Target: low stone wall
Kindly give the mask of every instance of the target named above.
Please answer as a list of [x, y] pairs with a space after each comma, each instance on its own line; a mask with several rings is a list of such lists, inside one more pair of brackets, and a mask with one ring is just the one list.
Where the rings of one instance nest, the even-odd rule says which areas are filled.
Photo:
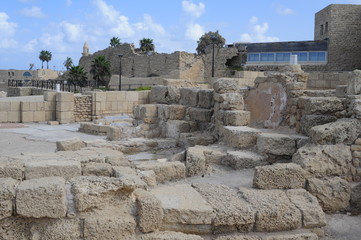
[[92, 120], [92, 97], [90, 96], [75, 96], [74, 101], [74, 121], [77, 122], [87, 122]]
[[46, 92], [51, 90], [45, 89], [41, 89], [29, 87], [10, 87], [6, 90], [8, 91], [8, 95], [6, 96], [11, 97], [27, 96], [38, 95], [42, 95]]
[[308, 82], [307, 87], [313, 89], [335, 89], [337, 85], [347, 85], [349, 81], [350, 77], [350, 72], [309, 72], [309, 78]]
[[[164, 79], [160, 77], [150, 77], [144, 78], [136, 77], [132, 78], [124, 77], [122, 75], [122, 79], [121, 86], [122, 91], [135, 90], [136, 88], [143, 87], [147, 87], [157, 85], [162, 85]], [[112, 75], [109, 85], [110, 90], [111, 89], [118, 90], [119, 88], [119, 75]]]

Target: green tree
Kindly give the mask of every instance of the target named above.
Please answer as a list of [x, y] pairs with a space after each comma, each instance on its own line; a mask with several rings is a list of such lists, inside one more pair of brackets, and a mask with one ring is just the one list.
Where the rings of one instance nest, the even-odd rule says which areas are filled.
[[196, 50], [198, 54], [205, 54], [205, 50], [207, 47], [208, 46], [214, 44], [217, 46], [223, 46], [225, 43], [225, 39], [219, 34], [218, 30], [215, 32], [210, 32], [203, 34], [197, 43], [198, 44]]
[[111, 66], [110, 62], [104, 57], [106, 56], [97, 56], [92, 62], [90, 69], [90, 72], [93, 76], [94, 81], [95, 80], [97, 88], [99, 86], [108, 86], [111, 74], [110, 68]]
[[71, 84], [78, 85], [76, 86], [84, 87], [88, 85], [87, 77], [87, 73], [85, 72], [84, 67], [80, 66], [71, 66], [69, 70], [68, 71], [68, 82]]
[[73, 63], [72, 59], [70, 57], [66, 57], [68, 58], [63, 62], [65, 63], [63, 63], [65, 67], [67, 70], [68, 71], [74, 66]]
[[153, 39], [148, 38], [144, 38], [140, 40], [140, 48], [142, 52], [147, 52], [145, 53], [152, 52], [155, 50], [155, 47], [153, 43]]
[[51, 61], [52, 57], [52, 53], [50, 51], [42, 50], [39, 55], [39, 59], [42, 61], [42, 70], [43, 68], [43, 64], [45, 60], [47, 63], [47, 69], [49, 69], [48, 62]]
[[116, 37], [114, 37], [110, 39], [110, 47], [112, 48], [119, 47], [121, 44], [120, 38]]

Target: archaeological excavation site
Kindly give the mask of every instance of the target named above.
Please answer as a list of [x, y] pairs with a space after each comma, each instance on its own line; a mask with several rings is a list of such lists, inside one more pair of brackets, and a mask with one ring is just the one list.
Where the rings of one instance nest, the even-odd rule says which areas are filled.
[[[129, 240], [306, 240], [329, 239], [360, 239], [361, 187], [361, 71], [356, 70], [342, 75], [347, 83], [325, 90], [307, 88], [310, 74], [303, 71], [300, 65], [281, 65], [276, 71], [260, 72], [243, 72], [252, 77], [224, 78], [213, 78], [210, 84], [201, 84], [193, 81], [168, 79], [146, 91], [114, 91], [77, 94], [66, 92], [45, 91], [41, 96], [0, 98], [0, 133], [3, 145], [0, 157], [0, 239], [65, 240], [106, 240], [110, 239]], [[35, 138], [37, 134], [30, 132], [31, 128], [42, 128], [44, 135], [63, 127], [73, 128], [68, 134], [56, 131], [52, 139], [40, 140]], [[12, 133], [22, 134], [12, 152], [6, 152], [5, 137]]]

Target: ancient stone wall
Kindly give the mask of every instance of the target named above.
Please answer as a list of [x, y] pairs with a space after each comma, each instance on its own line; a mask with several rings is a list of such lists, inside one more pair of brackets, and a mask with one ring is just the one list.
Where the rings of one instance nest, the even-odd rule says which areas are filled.
[[88, 122], [92, 120], [92, 97], [90, 96], [75, 96], [74, 101], [74, 121], [77, 122]]

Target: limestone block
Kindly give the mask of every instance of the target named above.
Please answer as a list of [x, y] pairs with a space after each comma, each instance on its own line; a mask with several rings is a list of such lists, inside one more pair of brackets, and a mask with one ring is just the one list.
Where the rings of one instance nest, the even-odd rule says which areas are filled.
[[349, 95], [360, 95], [361, 93], [361, 71], [359, 70], [354, 70], [351, 74], [350, 78], [348, 82], [347, 93]]
[[238, 148], [246, 148], [251, 147], [255, 145], [257, 141], [257, 137], [260, 132], [259, 130], [245, 126], [226, 126], [222, 128], [221, 127], [221, 131], [223, 136], [223, 141], [227, 143], [230, 146]]
[[113, 168], [113, 176], [116, 177], [120, 177], [126, 175], [132, 175], [136, 176], [137, 174], [136, 170], [134, 168], [122, 166], [115, 166], [111, 167]]
[[204, 148], [203, 148], [199, 146], [195, 146], [193, 147], [189, 147], [186, 152], [186, 173], [188, 177], [206, 174], [208, 169], [209, 165], [206, 160], [204, 153]]
[[196, 234], [201, 234], [210, 233], [212, 221], [215, 216], [213, 209], [196, 190], [189, 185], [183, 184], [182, 185], [164, 186], [155, 188], [150, 191], [155, 197], [161, 201], [163, 208], [164, 216], [162, 229], [171, 231], [175, 230], [187, 233], [192, 232]]
[[44, 101], [53, 102], [57, 101], [56, 100], [56, 92], [45, 91], [44, 94]]
[[262, 240], [317, 240], [319, 239], [317, 235], [314, 233], [307, 232], [305, 233], [280, 233], [270, 234], [263, 237], [262, 236]]
[[4, 219], [0, 220], [0, 239], [9, 240], [29, 240], [30, 238], [30, 222], [28, 218], [16, 217], [9, 217]]
[[87, 176], [102, 176], [109, 177], [113, 175], [113, 169], [111, 165], [107, 163], [103, 163], [91, 162], [83, 165], [82, 170], [82, 175]]
[[13, 210], [13, 201], [15, 197], [15, 187], [17, 186], [18, 182], [18, 181], [11, 178], [0, 178], [0, 220], [5, 218], [8, 217], [12, 216]]
[[336, 97], [300, 97], [299, 102], [299, 107], [303, 109], [304, 111], [304, 115], [323, 114], [328, 114], [338, 112], [344, 110], [343, 105], [341, 99], [340, 99]]
[[347, 91], [348, 85], [336, 85], [336, 96], [340, 98], [345, 98], [347, 95]]
[[312, 127], [325, 124], [328, 123], [334, 122], [338, 119], [336, 117], [328, 115], [303, 115], [300, 122], [301, 128], [302, 133], [307, 134], [305, 135], [309, 136], [309, 132]]
[[156, 175], [154, 171], [152, 170], [148, 170], [144, 171], [140, 171], [139, 174], [139, 175], [142, 181], [144, 181], [148, 186], [153, 187], [157, 185]]
[[277, 156], [292, 156], [296, 151], [296, 142], [295, 138], [285, 134], [269, 133], [262, 133], [258, 135], [257, 140], [257, 148], [260, 153], [267, 154], [271, 154]]
[[250, 122], [251, 116], [251, 112], [247, 111], [236, 110], [230, 111], [225, 111], [221, 110], [217, 112], [217, 116], [218, 120], [220, 120], [224, 126], [247, 126]]
[[340, 143], [351, 144], [356, 140], [361, 133], [361, 121], [356, 119], [343, 118], [338, 120], [335, 122], [328, 123], [326, 124], [313, 127], [309, 130], [309, 134], [313, 142], [319, 144], [336, 144]]
[[288, 189], [305, 188], [305, 171], [299, 165], [292, 163], [286, 164], [275, 164], [268, 166], [255, 167], [256, 169], [253, 180], [253, 187], [261, 189]]
[[262, 238], [258, 236], [252, 235], [251, 237], [250, 235], [232, 234], [233, 235], [220, 236], [212, 239], [215, 240], [262, 240]]
[[16, 212], [20, 215], [26, 217], [41, 218], [45, 217], [50, 218], [61, 218], [66, 216], [67, 209], [65, 199], [66, 199], [65, 192], [65, 180], [60, 177], [47, 177], [36, 179], [26, 180], [20, 183], [17, 188], [16, 195]]
[[30, 122], [34, 122], [34, 113], [31, 111], [27, 112], [22, 112], [21, 115], [21, 122], [23, 123]]
[[203, 89], [198, 91], [198, 107], [201, 108], [205, 108], [209, 109], [213, 107], [214, 103], [214, 97], [213, 99], [214, 91], [212, 90], [207, 90]]
[[73, 112], [74, 110], [74, 103], [72, 102], [56, 102], [56, 111], [61, 112]]
[[167, 104], [168, 102], [167, 95], [168, 97], [168, 88], [167, 86], [163, 86], [157, 85], [159, 86], [153, 86], [151, 90], [150, 97], [150, 102], [153, 103]]
[[180, 136], [179, 141], [181, 146], [188, 147], [189, 147], [197, 145], [202, 145], [206, 146], [212, 144], [216, 141], [216, 138], [212, 135], [206, 133], [198, 132], [193, 132], [189, 133], [181, 133]]
[[73, 93], [65, 92], [57, 92], [56, 95], [56, 101], [59, 102], [74, 102], [74, 95]]
[[199, 108], [195, 108], [189, 107], [191, 108], [187, 108], [186, 115], [189, 120], [194, 121], [210, 122], [211, 120], [212, 114], [212, 110], [208, 109]]
[[251, 231], [255, 222], [255, 213], [251, 207], [251, 205], [242, 199], [237, 196], [237, 192], [232, 190], [226, 186], [209, 184], [196, 183], [192, 185], [211, 206], [216, 216], [213, 221], [215, 232], [213, 233], [227, 232], [238, 231], [243, 232], [247, 232]]
[[24, 164], [20, 162], [14, 161], [1, 160], [0, 163], [0, 178], [13, 178], [13, 179], [21, 181], [23, 178], [23, 176]]
[[156, 198], [153, 194], [141, 189], [137, 189], [134, 193], [135, 193], [137, 206], [138, 219], [138, 223], [140, 231], [144, 233], [152, 232], [157, 230], [161, 227], [163, 219], [163, 208], [160, 200]]
[[[0, 111], [1, 112], [0, 117], [0, 123], [7, 123], [8, 121], [8, 112], [2, 111]], [[1, 101], [0, 104], [0, 108], [2, 104], [2, 103]], [[26, 118], [25, 120], [27, 122], [28, 122]], [[21, 122], [23, 122], [22, 119]]]
[[139, 239], [140, 240], [171, 240], [169, 239], [176, 240], [202, 240], [204, 239], [200, 236], [191, 234], [186, 234], [179, 232], [165, 231], [161, 231], [159, 232], [155, 232], [147, 234], [141, 235]]
[[115, 195], [123, 196], [127, 196], [140, 186], [134, 180], [130, 179], [125, 176], [119, 178], [115, 178], [92, 176], [81, 176], [71, 179], [72, 192], [74, 196], [74, 200], [76, 209], [81, 212], [90, 209], [97, 207], [101, 207], [108, 204], [110, 199]]
[[136, 168], [143, 171], [149, 170], [153, 170], [156, 176], [156, 178], [157, 182], [162, 183], [166, 181], [172, 181], [181, 179], [185, 178], [185, 166], [183, 163], [179, 162], [169, 162], [149, 161], [145, 161], [147, 162], [142, 162], [136, 165]]
[[[7, 122], [21, 122], [21, 112], [19, 111], [11, 111], [13, 112], [8, 112], [7, 115]], [[2, 112], [1, 114], [3, 114]]]
[[228, 151], [226, 157], [221, 160], [222, 165], [225, 165], [233, 168], [234, 169], [239, 170], [237, 169], [253, 168], [257, 166], [262, 166], [267, 164], [267, 163], [262, 156], [254, 152], [248, 151]]
[[157, 104], [141, 104], [139, 105], [134, 106], [133, 111], [134, 116], [136, 119], [151, 118], [157, 118], [158, 116]]
[[300, 165], [303, 169], [307, 171], [307, 177], [311, 176], [312, 177], [339, 176], [343, 176], [347, 174], [350, 169], [352, 158], [350, 147], [342, 144], [332, 145], [319, 145], [307, 144], [299, 149], [293, 156], [292, 161]]
[[30, 161], [25, 163], [25, 179], [32, 179], [55, 176], [64, 178], [64, 179], [68, 180], [74, 177], [81, 175], [81, 164], [79, 161], [65, 160], [41, 160], [37, 161]]
[[349, 205], [351, 194], [351, 188], [348, 182], [338, 177], [329, 178], [321, 179], [314, 178], [308, 179], [307, 188], [308, 191], [317, 198], [319, 203], [324, 211], [332, 213], [339, 211], [345, 210]]
[[158, 118], [163, 121], [172, 120], [183, 120], [185, 116], [185, 111], [186, 107], [183, 105], [172, 105], [158, 104]]
[[318, 202], [317, 198], [305, 190], [303, 189], [291, 189], [293, 190], [288, 190], [286, 193], [292, 203], [301, 211], [302, 215], [303, 227], [305, 228], [309, 228], [322, 227], [326, 225], [326, 220], [325, 215], [321, 207]]
[[239, 90], [238, 81], [237, 79], [225, 78], [218, 78], [213, 84], [214, 91], [217, 93], [227, 93], [238, 92]]
[[117, 151], [117, 154], [115, 155], [110, 155], [105, 157], [105, 162], [111, 164], [113, 166], [129, 166], [130, 164], [130, 163], [126, 156], [121, 152]]
[[184, 105], [188, 107], [197, 107], [198, 105], [198, 91], [200, 91], [196, 88], [180, 88], [180, 104]]
[[81, 221], [78, 219], [47, 219], [45, 220], [40, 220], [32, 223], [30, 230], [31, 231], [32, 239], [39, 239], [56, 240], [61, 239], [66, 240], [81, 239]]
[[180, 135], [180, 133], [185, 133], [190, 131], [191, 127], [189, 122], [188, 121], [180, 120], [168, 120], [166, 124], [166, 130], [165, 128], [167, 138], [173, 138], [178, 139]]
[[61, 141], [56, 141], [57, 151], [75, 151], [79, 150], [84, 147], [86, 146], [85, 142], [80, 140], [81, 139], [76, 138], [72, 139]]
[[107, 129], [107, 140], [112, 141], [117, 141], [121, 140], [123, 136], [122, 135], [122, 129], [118, 127], [113, 126], [109, 126]]
[[350, 208], [352, 216], [353, 215], [360, 215], [361, 213], [361, 185], [360, 183], [355, 186], [352, 187], [350, 203]]
[[290, 201], [285, 192], [281, 190], [258, 190], [241, 188], [240, 191], [241, 196], [248, 201], [256, 212], [256, 220], [254, 228], [254, 231], [265, 232], [279, 231], [296, 229], [302, 227], [302, 215], [299, 209], [292, 203]]
[[85, 218], [84, 223], [84, 239], [91, 240], [100, 240], [98, 239], [107, 240], [119, 239], [130, 240], [135, 240], [135, 233], [136, 223], [132, 217], [125, 214], [121, 216], [98, 216]]
[[214, 94], [214, 98], [216, 103], [215, 106], [216, 109], [225, 110], [243, 110], [244, 108], [244, 100], [242, 95], [238, 93], [225, 93], [221, 94]]

